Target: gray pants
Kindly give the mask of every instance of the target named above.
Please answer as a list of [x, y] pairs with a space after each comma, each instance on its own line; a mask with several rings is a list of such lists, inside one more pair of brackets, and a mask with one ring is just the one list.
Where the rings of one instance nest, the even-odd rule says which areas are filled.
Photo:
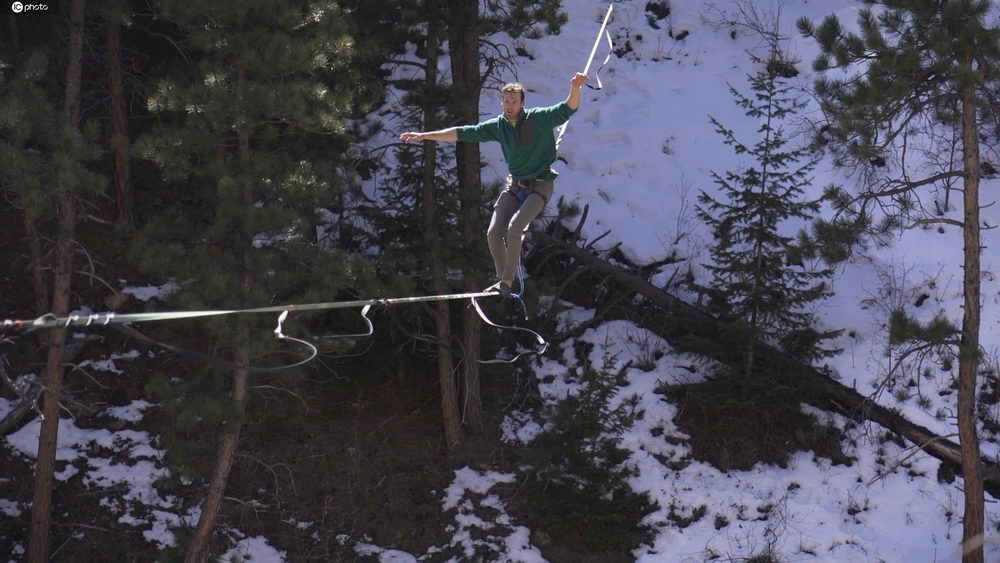
[[522, 203], [515, 194], [518, 187], [508, 175], [506, 189], [501, 193], [496, 202], [488, 231], [488, 244], [495, 266], [497, 277], [501, 280], [514, 280], [520, 257], [523, 237], [530, 223], [541, 213], [554, 191], [554, 182], [531, 180], [523, 183], [528, 186], [526, 199]]

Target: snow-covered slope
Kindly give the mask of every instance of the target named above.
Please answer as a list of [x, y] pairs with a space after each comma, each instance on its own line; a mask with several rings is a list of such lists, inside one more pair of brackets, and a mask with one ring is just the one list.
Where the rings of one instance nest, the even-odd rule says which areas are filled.
[[[747, 52], [763, 53], [761, 40], [739, 22], [739, 3], [724, 0], [672, 2], [668, 18], [652, 19], [645, 0], [616, 2], [610, 31], [620, 49], [626, 40], [633, 51], [620, 58], [613, 57], [601, 74], [605, 89], [585, 92], [582, 108], [571, 121], [560, 151], [564, 160], [555, 193], [591, 209], [584, 235], [592, 238], [612, 229], [599, 245], [618, 243], [637, 259], [654, 261], [673, 250], [679, 233], [687, 233], [675, 248], [696, 266], [709, 259], [705, 248], [712, 238], [691, 214], [697, 192], [716, 190], [709, 173], [738, 169], [742, 164], [708, 122], [711, 114], [749, 144], [755, 140], [757, 125], [734, 104], [726, 84], [747, 93], [746, 75], [756, 70]], [[649, 391], [654, 384], [691, 376], [667, 356], [653, 373], [635, 372], [620, 397], [636, 393], [646, 401], [647, 416], [624, 440], [641, 472], [633, 487], [648, 492], [662, 506], [710, 507], [708, 516], [681, 530], [659, 513], [648, 519], [658, 530], [656, 543], [635, 553], [640, 561], [702, 561], [714, 555], [741, 560], [772, 546], [783, 560], [932, 562], [956, 560], [961, 536], [962, 483], [942, 484], [936, 480], [938, 461], [920, 453], [909, 459], [913, 466], [876, 480], [877, 472], [912, 452], [862, 436], [844, 447], [859, 460], [852, 467], [835, 466], [808, 453], [798, 455], [788, 469], [759, 466], [752, 471], [724, 473], [695, 462], [679, 472], [665, 468], [651, 456], [682, 457], [687, 446], [672, 446], [650, 435], [650, 424], [670, 428], [675, 410]], [[846, 329], [838, 344], [845, 350], [828, 365], [846, 383], [867, 394], [874, 391], [894, 358], [888, 355], [886, 324], [891, 307], [903, 305], [916, 317], [928, 320], [940, 311], [960, 323], [962, 298], [961, 233], [952, 226], [944, 230], [909, 231], [888, 249], [875, 249], [837, 271], [834, 296], [817, 311], [829, 327]], [[559, 35], [523, 43], [532, 60], [522, 59], [517, 78], [529, 89], [527, 104], [548, 105], [565, 97], [571, 75], [583, 67], [608, 3], [601, 0], [572, 0], [565, 3], [571, 20]], [[806, 97], [814, 77], [810, 67], [818, 48], [795, 32], [794, 22], [803, 15], [817, 21], [831, 12], [853, 27], [861, 2], [790, 0], [752, 3], [764, 17], [780, 13], [780, 30], [788, 37], [787, 50], [799, 59], [797, 82]], [[957, 373], [957, 361], [949, 372], [939, 367], [904, 394], [881, 393], [878, 401], [942, 435], [956, 433], [950, 378]], [[990, 249], [995, 243], [995, 232], [984, 230], [983, 341], [987, 353], [998, 339], [998, 291]], [[615, 341], [623, 361], [636, 352], [623, 345], [624, 334], [640, 330], [611, 322], [583, 336], [597, 345]], [[815, 171], [814, 198], [829, 183], [853, 185], [825, 160]], [[761, 521], [739, 516], [765, 504], [780, 506], [781, 517]], [[569, 358], [538, 370], [538, 376], [565, 374]], [[499, 176], [504, 171], [498, 149], [485, 149]], [[984, 455], [996, 455], [996, 437], [984, 433]], [[486, 96], [482, 114], [498, 114], [499, 100]], [[716, 529], [712, 514], [720, 514], [739, 524]], [[844, 421], [834, 414], [813, 412], [821, 420], [843, 427]], [[985, 180], [982, 190], [984, 206], [997, 180]], [[993, 529], [998, 513], [987, 505], [987, 530]], [[987, 208], [983, 219], [995, 225], [995, 209]], [[996, 556], [1000, 545], [991, 540], [988, 553]], [[800, 117], [817, 117], [813, 105]], [[929, 295], [920, 306], [914, 305], [922, 293]]]

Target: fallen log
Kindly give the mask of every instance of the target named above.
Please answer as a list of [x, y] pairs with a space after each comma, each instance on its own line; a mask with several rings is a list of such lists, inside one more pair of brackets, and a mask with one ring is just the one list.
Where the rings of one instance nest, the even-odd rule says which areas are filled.
[[[546, 255], [556, 252], [562, 259], [557, 267], [559, 276], [571, 275], [577, 268], [587, 268], [602, 278], [613, 280], [619, 286], [615, 291], [634, 293], [648, 300], [656, 314], [643, 315], [638, 321], [645, 328], [658, 334], [667, 341], [675, 344], [687, 335], [710, 336], [718, 333], [717, 320], [713, 315], [666, 292], [638, 276], [632, 274], [571, 243], [560, 240], [544, 232], [534, 232], [533, 236], [534, 246], [528, 259], [545, 267]], [[958, 444], [906, 419], [898, 413], [878, 404], [812, 366], [797, 364], [798, 369], [823, 399], [822, 403], [812, 405], [820, 408], [837, 411], [856, 420], [873, 422], [901, 436], [929, 454], [957, 467], [961, 467], [961, 450]], [[1000, 467], [984, 458], [982, 462], [984, 483], [992, 488], [994, 496], [1000, 491]], [[764, 343], [760, 343], [761, 350], [770, 358], [783, 362], [793, 361], [780, 351]], [[625, 318], [624, 311], [613, 318]], [[586, 276], [581, 276], [581, 283], [586, 285]], [[544, 270], [534, 275], [547, 275]], [[584, 306], [593, 303], [577, 303]]]
[[6, 386], [18, 396], [18, 401], [0, 422], [0, 436], [5, 436], [17, 430], [28, 420], [27, 415], [36, 409], [37, 402], [42, 393], [42, 384], [37, 380], [31, 381], [23, 389], [12, 381], [7, 372], [4, 362], [0, 359], [0, 377]]
[[[15, 394], [18, 398], [11, 410], [0, 421], [0, 436], [5, 436], [17, 431], [33, 419], [33, 415], [37, 410], [37, 403], [42, 394], [44, 388], [39, 378], [24, 385], [17, 385], [11, 378], [6, 369], [5, 358], [0, 354], [0, 382]], [[91, 336], [83, 339], [74, 339], [67, 342], [64, 353], [66, 363], [73, 363], [87, 345], [99, 339], [97, 337]]]

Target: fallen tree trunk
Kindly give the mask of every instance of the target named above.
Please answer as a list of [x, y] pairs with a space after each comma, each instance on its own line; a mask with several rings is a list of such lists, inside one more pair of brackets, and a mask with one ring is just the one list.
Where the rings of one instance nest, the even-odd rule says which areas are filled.
[[[6, 368], [6, 358], [0, 355], [0, 383], [14, 393], [18, 398], [14, 406], [0, 421], [0, 436], [5, 436], [16, 432], [31, 420], [38, 409], [37, 404], [44, 388], [40, 379], [20, 385], [12, 379]], [[85, 338], [68, 340], [64, 348], [64, 363], [68, 365], [75, 363], [77, 359], [84, 351], [89, 344], [100, 340], [98, 336], [90, 335]]]
[[13, 408], [0, 421], [0, 436], [5, 436], [14, 432], [22, 427], [29, 420], [28, 415], [36, 411], [37, 403], [43, 389], [42, 384], [36, 380], [25, 385], [23, 389], [12, 380], [7, 373], [2, 361], [0, 361], [0, 378], [8, 388], [17, 394], [19, 399]]
[[[717, 319], [707, 312], [676, 297], [653, 285], [646, 280], [606, 261], [577, 245], [560, 240], [544, 232], [536, 232], [532, 234], [535, 245], [528, 260], [541, 270], [536, 275], [546, 275], [546, 268], [553, 268], [552, 260], [558, 261], [556, 268], [560, 277], [569, 278], [580, 268], [587, 268], [597, 277], [614, 283], [616, 287], [610, 289], [611, 293], [625, 292], [639, 295], [648, 300], [652, 307], [638, 320], [639, 324], [673, 343], [688, 335], [709, 337], [717, 333]], [[819, 408], [838, 411], [856, 420], [866, 420], [877, 424], [907, 439], [917, 447], [939, 459], [961, 468], [961, 451], [959, 445], [870, 400], [853, 389], [842, 384], [814, 367], [798, 364], [801, 372], [808, 379], [807, 383], [819, 392], [824, 404], [813, 404]], [[988, 460], [982, 459], [984, 483], [1000, 491], [1000, 467]], [[792, 361], [780, 351], [764, 343], [760, 343], [761, 350], [769, 359], [782, 362]], [[573, 282], [588, 292], [595, 287], [586, 276], [577, 276]], [[616, 312], [604, 311], [605, 318], [625, 318], [628, 312], [619, 307]], [[565, 299], [584, 301], [570, 292], [571, 296]], [[616, 297], [606, 294], [601, 301], [605, 302]], [[593, 306], [597, 303], [578, 303], [582, 305]]]

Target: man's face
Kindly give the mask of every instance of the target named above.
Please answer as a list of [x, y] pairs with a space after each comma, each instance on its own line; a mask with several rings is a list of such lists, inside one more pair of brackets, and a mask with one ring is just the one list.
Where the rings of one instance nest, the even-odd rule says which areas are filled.
[[502, 105], [505, 118], [512, 120], [518, 116], [523, 107], [523, 102], [521, 98], [521, 93], [515, 92], [502, 92]]

